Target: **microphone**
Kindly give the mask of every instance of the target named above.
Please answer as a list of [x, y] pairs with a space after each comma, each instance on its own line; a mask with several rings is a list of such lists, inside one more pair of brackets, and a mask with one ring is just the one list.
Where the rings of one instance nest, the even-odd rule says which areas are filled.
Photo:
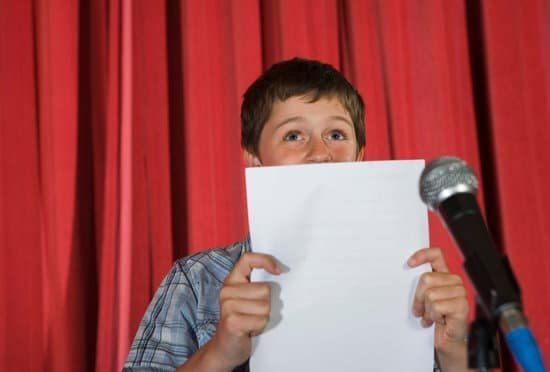
[[504, 335], [510, 350], [518, 362], [527, 372], [536, 371], [544, 371], [542, 357], [532, 334], [527, 325], [527, 321], [522, 309], [520, 289], [506, 257], [499, 253], [483, 218], [476, 200], [478, 181], [473, 171], [463, 160], [452, 157], [441, 157], [429, 163], [421, 174], [419, 186], [421, 199], [432, 211], [438, 214], [453, 237], [464, 258], [464, 267], [477, 293], [478, 301], [488, 318], [496, 322]]

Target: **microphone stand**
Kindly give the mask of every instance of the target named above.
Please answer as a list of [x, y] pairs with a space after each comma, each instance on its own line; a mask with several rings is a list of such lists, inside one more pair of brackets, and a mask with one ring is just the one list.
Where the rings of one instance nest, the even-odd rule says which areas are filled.
[[496, 338], [496, 325], [486, 315], [479, 303], [476, 299], [475, 319], [470, 326], [468, 340], [468, 368], [475, 369], [479, 372], [488, 372], [493, 368], [500, 368], [499, 355], [499, 350]]

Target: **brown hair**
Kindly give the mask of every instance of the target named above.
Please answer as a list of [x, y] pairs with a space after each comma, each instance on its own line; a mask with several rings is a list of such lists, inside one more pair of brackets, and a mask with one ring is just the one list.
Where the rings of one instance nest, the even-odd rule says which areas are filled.
[[258, 149], [261, 132], [271, 113], [272, 107], [276, 100], [284, 101], [290, 97], [299, 96], [311, 96], [310, 102], [315, 102], [321, 98], [332, 97], [336, 96], [349, 114], [353, 122], [356, 137], [360, 150], [365, 146], [364, 103], [358, 91], [345, 79], [343, 75], [330, 65], [313, 60], [294, 58], [273, 65], [266, 71], [248, 88], [243, 97], [243, 102], [241, 108], [241, 143], [243, 148], [254, 154], [258, 154]]

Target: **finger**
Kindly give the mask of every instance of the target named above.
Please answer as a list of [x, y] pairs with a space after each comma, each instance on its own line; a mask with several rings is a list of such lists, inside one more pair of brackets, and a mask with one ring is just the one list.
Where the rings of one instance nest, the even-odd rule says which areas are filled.
[[434, 323], [433, 321], [422, 318], [421, 321], [421, 325], [426, 328], [431, 327]]
[[235, 266], [226, 279], [226, 283], [244, 283], [249, 282], [249, 276], [253, 268], [263, 269], [272, 274], [277, 275], [281, 272], [274, 258], [266, 254], [246, 252], [238, 261]]
[[446, 286], [429, 288], [425, 291], [424, 300], [424, 308], [425, 310], [418, 315], [419, 316], [425, 316], [425, 313], [429, 313], [432, 307], [431, 304], [445, 300], [457, 298], [462, 298], [467, 302], [467, 298], [466, 289], [461, 285], [454, 285], [452, 286]]
[[407, 264], [411, 267], [416, 267], [422, 264], [426, 263], [430, 263], [433, 271], [438, 272], [443, 272], [447, 273], [449, 270], [444, 259], [443, 252], [438, 248], [432, 247], [418, 250], [408, 259]]
[[421, 275], [415, 293], [412, 309], [415, 316], [422, 316], [425, 311], [425, 299], [427, 290], [439, 287], [456, 286], [462, 286], [462, 280], [460, 276], [447, 273], [429, 272]]
[[235, 313], [231, 313], [226, 317], [222, 320], [221, 326], [227, 329], [231, 333], [238, 336], [251, 335], [256, 335], [261, 333], [267, 324], [270, 316], [260, 315], [255, 315]]
[[467, 320], [469, 309], [469, 305], [467, 299], [461, 296], [437, 301], [427, 304], [426, 312], [423, 318], [429, 320], [436, 322], [441, 322], [444, 317], [448, 320], [451, 319], [463, 321]]
[[468, 300], [464, 297], [457, 297], [433, 302], [427, 305], [426, 311], [423, 317], [423, 322], [436, 322], [440, 324], [445, 324], [449, 329], [449, 333], [453, 334], [453, 338], [459, 333], [464, 333], [465, 326], [467, 322], [469, 307]]
[[240, 283], [229, 285], [223, 286], [220, 292], [220, 302], [226, 299], [232, 298], [236, 298], [253, 300], [270, 299], [271, 295], [271, 288], [269, 284], [264, 282], [256, 282], [254, 283]]
[[252, 300], [238, 299], [232, 298], [224, 301], [220, 304], [222, 313], [237, 313], [245, 315], [259, 315], [268, 316], [270, 313], [271, 305], [269, 300]]

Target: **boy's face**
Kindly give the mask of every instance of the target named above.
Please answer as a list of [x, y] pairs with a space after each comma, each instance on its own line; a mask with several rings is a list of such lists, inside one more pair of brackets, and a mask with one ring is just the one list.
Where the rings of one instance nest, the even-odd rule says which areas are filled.
[[273, 105], [271, 114], [261, 133], [257, 156], [245, 151], [245, 159], [248, 166], [265, 166], [333, 162], [347, 162], [362, 160], [363, 150], [359, 151], [359, 146], [356, 139], [355, 130], [350, 116], [337, 98], [321, 98], [315, 102], [309, 103], [309, 97], [296, 96], [283, 101], [276, 101]]

